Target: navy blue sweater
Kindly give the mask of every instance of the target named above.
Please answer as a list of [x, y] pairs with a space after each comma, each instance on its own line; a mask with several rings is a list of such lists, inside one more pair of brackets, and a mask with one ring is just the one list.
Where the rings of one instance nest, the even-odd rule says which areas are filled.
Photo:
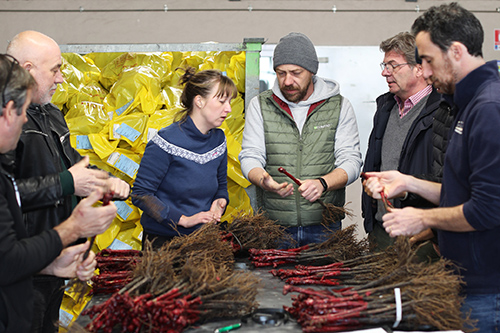
[[438, 235], [441, 253], [445, 257], [454, 261], [464, 268], [461, 272], [465, 279], [467, 293], [500, 293], [500, 287], [500, 89], [500, 78], [496, 61], [491, 61], [471, 72], [457, 84], [454, 96], [454, 102], [458, 108], [458, 114], [450, 130], [450, 141], [445, 157], [443, 180], [440, 202], [441, 207], [452, 207], [462, 204], [465, 217], [470, 225], [478, 231], [472, 232], [459, 232], [439, 231]]
[[[144, 211], [141, 220], [142, 227], [147, 233], [163, 236], [174, 236], [178, 235], [172, 227], [172, 223], [177, 224], [181, 215], [190, 216], [203, 211], [209, 211], [214, 200], [224, 197], [228, 202], [227, 181], [227, 152], [225, 135], [221, 129], [212, 129], [205, 135], [198, 130], [189, 116], [186, 121], [182, 123], [177, 122], [161, 130], [157, 134], [147, 145], [136, 178], [133, 189], [133, 193], [139, 195], [152, 195], [158, 198], [165, 206], [161, 213], [163, 221], [160, 223], [151, 217], [155, 215], [139, 200], [133, 200], [134, 204]], [[202, 224], [189, 228], [178, 226], [179, 233], [188, 234], [200, 227]]]

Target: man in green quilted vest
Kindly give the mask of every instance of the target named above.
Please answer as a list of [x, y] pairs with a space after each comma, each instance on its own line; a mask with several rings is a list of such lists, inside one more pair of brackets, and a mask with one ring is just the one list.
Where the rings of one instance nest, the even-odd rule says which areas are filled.
[[[325, 227], [321, 225], [323, 208], [317, 201], [320, 197], [325, 203], [341, 207], [345, 204], [345, 187], [358, 178], [362, 163], [356, 119], [352, 106], [348, 100], [340, 95], [338, 82], [316, 76], [319, 63], [313, 43], [303, 34], [293, 32], [281, 38], [274, 51], [273, 64], [277, 77], [273, 88], [252, 99], [246, 112], [246, 119], [241, 152], [239, 156], [242, 172], [257, 189], [257, 202], [270, 218], [285, 226], [300, 246], [305, 244], [321, 242]], [[301, 181], [301, 185], [297, 187], [283, 174], [277, 170], [281, 166]], [[333, 230], [341, 228], [341, 220], [329, 226]]]

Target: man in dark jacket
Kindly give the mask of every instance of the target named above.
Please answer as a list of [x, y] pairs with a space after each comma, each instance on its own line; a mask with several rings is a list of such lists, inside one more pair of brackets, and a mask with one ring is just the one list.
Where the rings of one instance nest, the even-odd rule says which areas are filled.
[[[115, 193], [115, 197], [126, 198], [129, 194], [130, 186], [119, 178], [109, 177], [105, 171], [88, 168], [89, 162], [88, 157], [82, 157], [70, 144], [68, 127], [60, 110], [49, 102], [58, 85], [64, 81], [61, 72], [62, 59], [59, 47], [52, 38], [34, 31], [25, 31], [15, 36], [9, 44], [7, 52], [18, 60], [21, 66], [28, 70], [38, 85], [33, 95], [32, 102], [27, 111], [28, 120], [24, 127], [19, 143], [15, 152], [15, 178], [19, 180], [19, 187], [23, 201], [24, 220], [30, 237], [56, 226], [69, 217], [80, 197], [86, 197], [95, 189], [99, 187]], [[57, 327], [53, 324], [58, 321], [60, 306], [64, 292], [62, 279], [46, 275], [38, 275], [35, 279], [35, 313], [32, 332], [57, 332]]]
[[[374, 117], [374, 124], [370, 137], [363, 171], [379, 171], [396, 169], [406, 173], [415, 175], [431, 173], [433, 160], [432, 151], [432, 127], [433, 115], [439, 106], [440, 95], [424, 80], [421, 65], [415, 61], [415, 39], [410, 33], [406, 32], [397, 35], [382, 42], [380, 48], [385, 54], [382, 64], [382, 75], [386, 78], [389, 88], [389, 92], [377, 97], [377, 110]], [[382, 217], [386, 211], [382, 202], [373, 199], [363, 192], [362, 203], [365, 230], [369, 235], [369, 239], [375, 250], [383, 250], [394, 242], [382, 227]], [[395, 198], [392, 203], [397, 207], [405, 206], [405, 198]], [[426, 201], [422, 199], [420, 205], [425, 205]], [[412, 201], [412, 205], [418, 204]]]
[[466, 297], [462, 309], [463, 314], [477, 322], [478, 332], [499, 332], [500, 267], [498, 260], [500, 253], [500, 179], [498, 175], [500, 164], [500, 81], [497, 61], [486, 62], [482, 55], [482, 46], [484, 39], [484, 31], [479, 20], [471, 13], [456, 3], [431, 7], [415, 21], [412, 27], [425, 75], [453, 106], [456, 111], [445, 155], [442, 184], [427, 181], [393, 171], [369, 174], [370, 178], [366, 182], [365, 190], [376, 198], [380, 198], [380, 190], [390, 197], [400, 195], [404, 190], [416, 193], [440, 206], [432, 209], [417, 209], [409, 207], [394, 209], [383, 217], [385, 230], [393, 237], [414, 235], [428, 228], [438, 229], [439, 248], [443, 257], [455, 263], [458, 272], [463, 278]]
[[[0, 313], [0, 332], [12, 333], [29, 332], [33, 310], [33, 275], [38, 273], [70, 278], [77, 276], [84, 281], [91, 277], [95, 268], [95, 255], [91, 252], [86, 260], [82, 262], [82, 255], [90, 245], [89, 242], [63, 249], [78, 238], [92, 236], [106, 230], [116, 214], [116, 207], [112, 205], [96, 208], [92, 206], [102, 195], [101, 191], [97, 190], [75, 208], [75, 213], [68, 219], [53, 229], [47, 230], [34, 237], [28, 237], [22, 217], [21, 201], [16, 182], [10, 172], [1, 163], [0, 168]], [[4, 55], [0, 55], [0, 105], [0, 157], [3, 161], [3, 154], [15, 148], [21, 133], [22, 125], [27, 121], [26, 112], [35, 83], [32, 77], [12, 59]]]

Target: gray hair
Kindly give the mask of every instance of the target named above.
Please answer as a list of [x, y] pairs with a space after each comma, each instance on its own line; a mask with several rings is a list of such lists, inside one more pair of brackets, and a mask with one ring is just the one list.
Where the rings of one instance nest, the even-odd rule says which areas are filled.
[[406, 60], [406, 62], [413, 66], [416, 65], [415, 52], [416, 44], [414, 35], [408, 32], [401, 32], [394, 36], [381, 42], [380, 46], [380, 50], [385, 53], [392, 51], [402, 55]]
[[29, 72], [20, 66], [15, 58], [9, 55], [0, 54], [0, 103], [2, 107], [0, 110], [0, 115], [3, 115], [3, 110], [9, 101], [13, 101], [18, 115], [21, 115], [22, 111], [22, 106], [25, 104], [27, 96], [27, 91], [36, 87], [36, 83], [33, 77], [29, 73]]

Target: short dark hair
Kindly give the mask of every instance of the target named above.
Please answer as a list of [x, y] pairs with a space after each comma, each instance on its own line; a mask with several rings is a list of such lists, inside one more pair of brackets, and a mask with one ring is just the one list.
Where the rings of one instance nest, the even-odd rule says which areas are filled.
[[407, 62], [411, 65], [416, 65], [415, 52], [415, 36], [408, 32], [401, 32], [396, 35], [381, 42], [380, 46], [380, 50], [385, 53], [393, 51], [399, 54], [403, 55]]
[[443, 51], [447, 51], [453, 42], [461, 42], [472, 56], [483, 56], [482, 50], [482, 46], [484, 39], [484, 32], [480, 21], [469, 11], [465, 9], [455, 2], [453, 3], [430, 7], [426, 12], [416, 19], [412, 26], [412, 32], [415, 36], [420, 32], [429, 32], [431, 41], [439, 47]]
[[0, 115], [3, 115], [3, 109], [8, 102], [12, 100], [14, 102], [14, 106], [17, 110], [17, 114], [21, 115], [22, 111], [22, 107], [26, 101], [27, 95], [27, 91], [34, 88], [36, 85], [34, 78], [29, 73], [29, 72], [19, 65], [15, 59], [11, 55], [0, 54], [0, 107]]

